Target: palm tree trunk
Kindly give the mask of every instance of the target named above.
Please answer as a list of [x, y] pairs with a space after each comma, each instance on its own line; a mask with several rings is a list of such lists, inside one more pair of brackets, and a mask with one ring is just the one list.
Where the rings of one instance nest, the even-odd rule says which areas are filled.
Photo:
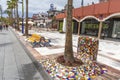
[[0, 4], [0, 8], [1, 18], [2, 20], [2, 6]]
[[15, 28], [17, 31], [17, 6], [15, 6]]
[[66, 40], [65, 45], [64, 58], [66, 63], [73, 63], [74, 61], [73, 51], [72, 42], [72, 9], [73, 7], [72, 6], [73, 0], [68, 0], [67, 13], [67, 23], [66, 28], [67, 26], [66, 31]]
[[[15, 22], [16, 16], [16, 12], [15, 8], [13, 8], [13, 12], [12, 17], [13, 15], [13, 21], [14, 23], [12, 24], [15, 24], [14, 26], [16, 29], [16, 21]], [[15, 5], [14, 4], [14, 6], [15, 6]]]
[[26, 0], [26, 24], [25, 31], [25, 35], [28, 36], [28, 0]]
[[18, 9], [18, 1], [16, 1], [16, 9], [17, 21], [17, 30], [21, 30], [19, 28], [19, 20]]
[[11, 9], [10, 20], [10, 25], [13, 26], [13, 19], [14, 21], [13, 16], [13, 9]]

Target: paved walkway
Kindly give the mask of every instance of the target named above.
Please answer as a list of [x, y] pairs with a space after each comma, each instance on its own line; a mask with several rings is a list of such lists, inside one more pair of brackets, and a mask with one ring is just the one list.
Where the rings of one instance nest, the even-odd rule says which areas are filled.
[[[98, 62], [103, 63], [101, 64], [105, 64], [115, 69], [120, 71], [120, 42], [107, 40], [100, 40], [99, 43]], [[38, 30], [40, 31], [33, 30], [29, 30], [29, 33], [32, 33], [30, 34], [35, 33], [41, 35], [47, 38], [51, 39], [51, 44], [55, 46], [56, 47], [51, 48], [47, 47], [36, 47], [35, 49], [42, 55], [46, 55], [59, 54], [64, 52], [65, 38], [65, 34], [60, 34], [60, 33], [56, 31], [52, 31]], [[73, 51], [76, 52], [77, 52], [77, 45], [78, 39], [78, 35], [73, 35]]]
[[[120, 53], [119, 55], [120, 51], [120, 42], [115, 41], [103, 40], [98, 41], [100, 42], [99, 47], [98, 60], [97, 60], [100, 64], [108, 69], [108, 72], [105, 74], [96, 78], [95, 80], [119, 80], [120, 78]], [[47, 55], [51, 57], [54, 56], [56, 56], [56, 54], [60, 54], [64, 52], [65, 36], [65, 34], [60, 34], [59, 32], [55, 31], [50, 31], [38, 30], [40, 31], [33, 30], [29, 30], [30, 35], [31, 34], [34, 33], [44, 36], [46, 38], [52, 39], [51, 40], [51, 44], [54, 46], [50, 47], [37, 47], [33, 49], [36, 49], [41, 55], [45, 55], [45, 56]], [[77, 52], [77, 47], [78, 37], [77, 35], [73, 35], [73, 51], [76, 52]], [[20, 33], [17, 34], [21, 35]]]
[[[120, 69], [119, 71], [120, 67], [120, 62], [119, 58], [120, 54], [119, 56], [120, 49], [119, 51], [120, 46], [120, 42], [111, 41], [107, 40], [100, 40], [99, 53], [98, 58], [98, 62], [102, 64], [101, 65], [106, 67], [108, 70], [109, 71], [105, 74], [96, 78], [95, 80], [119, 80], [120, 78]], [[64, 50], [65, 36], [64, 34], [60, 34], [59, 32], [53, 31], [47, 31], [41, 30], [37, 31], [32, 29], [33, 30], [29, 30], [29, 32], [30, 34], [35, 33], [43, 36], [47, 38], [51, 39], [51, 44], [54, 46], [50, 47], [37, 47], [32, 50], [36, 49], [38, 51], [37, 53], [39, 53], [41, 55], [52, 57], [57, 55], [63, 53]], [[73, 48], [75, 53], [77, 50], [77, 43], [78, 37], [77, 35], [73, 35]], [[16, 32], [22, 39], [23, 42], [25, 40], [26, 42], [26, 38], [23, 36], [22, 36], [21, 32]], [[35, 52], [30, 51], [33, 53], [35, 53]], [[39, 57], [38, 61], [40, 59]], [[47, 80], [49, 79], [44, 79]], [[114, 54], [114, 58], [113, 56]]]
[[11, 30], [7, 31], [3, 30], [5, 31], [0, 32], [0, 80], [44, 80], [41, 75], [37, 70], [31, 60], [28, 56], [24, 49], [23, 49], [21, 45]]

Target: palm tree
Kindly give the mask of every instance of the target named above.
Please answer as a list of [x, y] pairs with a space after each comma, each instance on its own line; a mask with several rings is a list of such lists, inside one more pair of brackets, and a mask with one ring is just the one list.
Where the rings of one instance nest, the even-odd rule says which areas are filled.
[[25, 35], [28, 36], [28, 0], [26, 0], [26, 24], [25, 31]]
[[[19, 30], [20, 30], [19, 26], [19, 22], [18, 9], [18, 0], [11, 0], [11, 1], [14, 6], [14, 11], [16, 9], [16, 17], [17, 25], [16, 29]], [[13, 12], [15, 13], [15, 11]], [[14, 14], [14, 15], [15, 15], [15, 14]]]
[[11, 16], [12, 12], [8, 9], [3, 12], [8, 15], [9, 19], [9, 24], [11, 24]]
[[18, 0], [14, 1], [16, 2], [16, 13], [17, 17], [16, 15], [17, 19], [17, 30], [20, 30], [19, 25], [19, 19], [18, 8]]
[[74, 58], [73, 53], [72, 40], [72, 11], [73, 5], [72, 7], [73, 1], [74, 0], [68, 0], [67, 11], [67, 19], [66, 32], [66, 40], [65, 45], [64, 58], [66, 63], [73, 63], [75, 61]]
[[10, 19], [11, 13], [12, 12], [8, 9], [7, 8], [4, 12], [4, 14], [7, 14]]
[[0, 4], [0, 8], [1, 20], [2, 18], [2, 6]]
[[[14, 18], [15, 16], [17, 21], [17, 25], [16, 29], [19, 30], [20, 30], [19, 27], [19, 23], [18, 10], [18, 0], [9, 0], [11, 1], [7, 1], [8, 8], [6, 9], [10, 9], [12, 14], [11, 13], [12, 22], [13, 24], [13, 13], [14, 13]], [[16, 22], [15, 19], [14, 22]], [[15, 11], [16, 9], [16, 13]], [[13, 12], [13, 11], [14, 11], [14, 12]]]
[[7, 12], [10, 18], [10, 25], [12, 25], [13, 21], [13, 12], [14, 6], [12, 2], [11, 1], [7, 1], [7, 6], [8, 4], [7, 10], [5, 12], [6, 14]]

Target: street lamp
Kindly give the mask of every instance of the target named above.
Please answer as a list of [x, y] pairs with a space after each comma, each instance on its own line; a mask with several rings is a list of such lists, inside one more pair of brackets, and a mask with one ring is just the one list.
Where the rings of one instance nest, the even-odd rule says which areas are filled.
[[22, 1], [22, 32], [24, 35], [24, 5], [23, 0]]
[[23, 1], [19, 3], [22, 3], [22, 32], [24, 35], [24, 1], [22, 0]]

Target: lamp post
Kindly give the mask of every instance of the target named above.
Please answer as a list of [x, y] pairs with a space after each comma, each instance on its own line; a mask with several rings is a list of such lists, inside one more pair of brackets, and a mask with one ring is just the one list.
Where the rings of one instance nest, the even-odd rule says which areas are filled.
[[22, 32], [24, 35], [24, 1], [23, 0], [20, 2], [18, 2], [22, 4]]
[[23, 0], [22, 1], [22, 32], [24, 35], [24, 4]]

